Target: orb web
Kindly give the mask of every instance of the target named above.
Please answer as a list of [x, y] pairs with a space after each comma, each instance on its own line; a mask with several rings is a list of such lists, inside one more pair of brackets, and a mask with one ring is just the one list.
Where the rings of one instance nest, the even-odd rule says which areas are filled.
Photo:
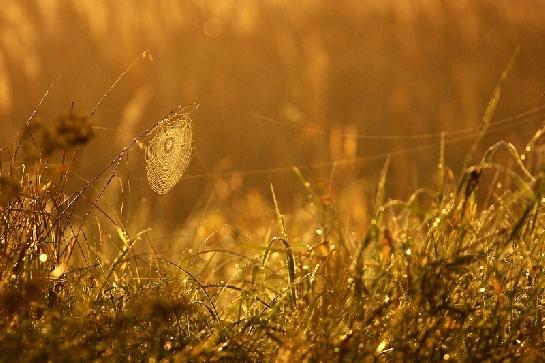
[[173, 111], [170, 115], [159, 123], [151, 133], [146, 144], [145, 151], [146, 172], [148, 181], [152, 190], [159, 194], [165, 194], [173, 188], [179, 181], [188, 167], [192, 153], [192, 122], [188, 113], [182, 108], [177, 111]]

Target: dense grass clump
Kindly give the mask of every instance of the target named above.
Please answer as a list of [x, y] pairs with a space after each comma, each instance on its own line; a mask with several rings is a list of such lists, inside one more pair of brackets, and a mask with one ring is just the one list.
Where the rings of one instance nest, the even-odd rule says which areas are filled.
[[[123, 153], [84, 186], [71, 192], [71, 162], [92, 136], [87, 119], [71, 111], [58, 119], [58, 128], [39, 134], [40, 124], [28, 128], [16, 148], [4, 148], [0, 182], [0, 353], [1, 361], [172, 360], [177, 362], [219, 360], [258, 361], [310, 361], [409, 360], [413, 361], [545, 359], [544, 334], [544, 277], [545, 203], [541, 138], [545, 129], [538, 131], [521, 156], [513, 145], [501, 142], [489, 148], [480, 162], [466, 168], [458, 179], [439, 159], [437, 190], [419, 189], [406, 201], [384, 199], [388, 159], [379, 179], [369, 220], [359, 221], [364, 228], [353, 228], [343, 221], [344, 210], [318, 186], [306, 180], [302, 171], [294, 170], [302, 182], [302, 199], [292, 211], [282, 211], [273, 189], [269, 213], [248, 223], [257, 231], [246, 230], [242, 222], [227, 230], [206, 230], [210, 218], [239, 218], [228, 207], [217, 213], [210, 209], [200, 217], [198, 224], [210, 238], [197, 241], [200, 248], [169, 256], [158, 254], [146, 238], [145, 226], [140, 226], [141, 233], [132, 233], [101, 205]], [[238, 203], [238, 215], [256, 208], [256, 200]], [[495, 162], [496, 152], [504, 147], [513, 161]], [[21, 152], [34, 149], [34, 158]], [[234, 243], [244, 239], [245, 245]]]

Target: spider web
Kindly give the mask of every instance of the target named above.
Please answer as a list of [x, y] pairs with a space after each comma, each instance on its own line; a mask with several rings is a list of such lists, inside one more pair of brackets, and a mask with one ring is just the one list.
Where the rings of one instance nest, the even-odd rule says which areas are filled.
[[179, 181], [185, 172], [189, 164], [192, 154], [192, 121], [185, 109], [183, 108], [173, 112], [166, 118], [157, 125], [148, 137], [145, 149], [145, 156], [146, 172], [148, 181], [152, 190], [159, 194], [165, 194], [171, 190]]

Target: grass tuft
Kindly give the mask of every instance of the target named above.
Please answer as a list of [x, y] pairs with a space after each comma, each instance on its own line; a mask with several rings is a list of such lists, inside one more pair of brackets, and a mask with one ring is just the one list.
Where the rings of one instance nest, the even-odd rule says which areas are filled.
[[[355, 204], [341, 207], [331, 195], [309, 181], [296, 169], [304, 197], [297, 208], [281, 211], [272, 185], [273, 207], [247, 228], [236, 224], [235, 213], [218, 212], [209, 204], [207, 213], [199, 216], [199, 229], [218, 221], [225, 227], [208, 234], [197, 250], [164, 257], [154, 250], [146, 226], [135, 234], [102, 206], [108, 188], [121, 159], [137, 141], [132, 142], [95, 177], [73, 192], [71, 164], [78, 152], [89, 147], [89, 118], [77, 116], [71, 111], [57, 118], [62, 126], [52, 137], [63, 147], [53, 153], [38, 152], [32, 160], [17, 156], [6, 147], [1, 152], [10, 165], [0, 171], [0, 361], [55, 361], [168, 359], [176, 362], [226, 360], [251, 361], [364, 361], [515, 360], [523, 358], [538, 361], [545, 359], [544, 334], [544, 307], [545, 206], [543, 168], [543, 129], [538, 130], [521, 154], [514, 145], [502, 140], [488, 149], [478, 164], [468, 166], [458, 181], [445, 164], [444, 143], [440, 151], [437, 190], [419, 189], [406, 200], [386, 200], [386, 186], [390, 157], [386, 159], [377, 184], [371, 219], [351, 228], [344, 217]], [[29, 146], [41, 151], [37, 130], [31, 127], [20, 137], [33, 139]], [[502, 146], [515, 162], [493, 161]], [[258, 197], [241, 204], [241, 211], [255, 209]]]

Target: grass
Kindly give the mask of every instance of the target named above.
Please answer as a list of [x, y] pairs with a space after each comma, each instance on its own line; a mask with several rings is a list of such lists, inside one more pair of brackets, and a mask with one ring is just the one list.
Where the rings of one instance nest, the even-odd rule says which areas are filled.
[[[489, 148], [480, 162], [466, 168], [458, 179], [444, 164], [444, 150], [439, 154], [437, 190], [419, 189], [407, 200], [386, 200], [385, 191], [389, 165], [388, 157], [377, 183], [373, 211], [362, 229], [344, 224], [344, 211], [320, 186], [308, 181], [302, 171], [295, 169], [304, 198], [294, 210], [283, 211], [271, 186], [271, 203], [260, 204], [267, 213], [250, 223], [255, 231], [231, 224], [232, 229], [206, 231], [207, 221], [218, 214], [206, 208], [198, 222], [208, 235], [197, 248], [166, 258], [154, 250], [145, 225], [139, 233], [130, 233], [121, 220], [101, 206], [124, 155], [136, 141], [130, 144], [97, 176], [80, 189], [70, 192], [71, 164], [93, 136], [87, 116], [77, 114], [72, 107], [48, 128], [32, 120], [15, 148], [4, 147], [1, 156], [9, 158], [0, 175], [0, 357], [1, 361], [166, 360], [178, 362], [227, 360], [248, 361], [363, 361], [518, 360], [539, 361], [544, 359], [544, 306], [545, 206], [542, 141], [545, 129], [539, 129], [521, 155], [513, 145], [502, 141]], [[249, 199], [238, 207], [241, 214], [256, 208], [256, 202]], [[511, 158], [494, 159], [503, 146]], [[256, 231], [267, 225], [259, 237]]]

